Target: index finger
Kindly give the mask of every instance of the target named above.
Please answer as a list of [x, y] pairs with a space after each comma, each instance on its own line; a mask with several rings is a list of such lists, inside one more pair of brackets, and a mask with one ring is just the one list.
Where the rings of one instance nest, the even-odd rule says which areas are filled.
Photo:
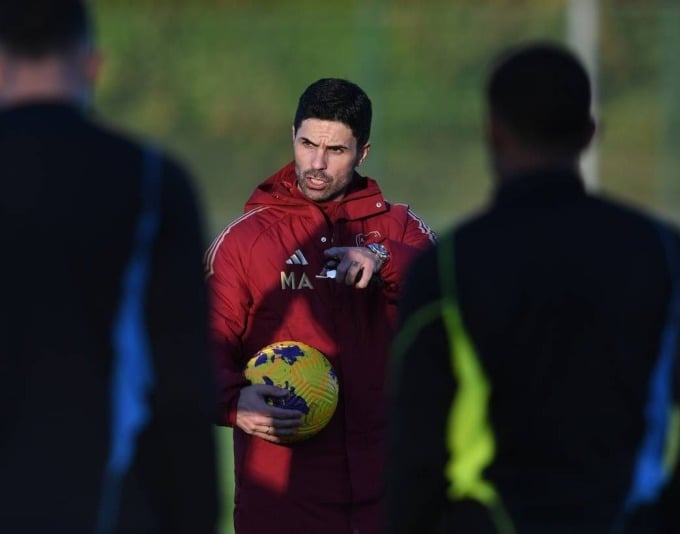
[[346, 253], [347, 247], [332, 247], [330, 248], [325, 250], [324, 252], [324, 256], [332, 258], [336, 258], [341, 259]]
[[268, 414], [273, 418], [278, 419], [286, 420], [293, 419], [300, 419], [304, 414], [298, 410], [290, 409], [275, 407], [271, 407]]
[[360, 273], [360, 277], [354, 284], [356, 288], [363, 289], [368, 287], [374, 273], [370, 270], [364, 269]]

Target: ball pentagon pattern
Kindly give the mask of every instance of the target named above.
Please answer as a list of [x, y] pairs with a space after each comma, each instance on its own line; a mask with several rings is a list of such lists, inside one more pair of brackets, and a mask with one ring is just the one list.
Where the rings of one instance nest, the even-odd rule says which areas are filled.
[[325, 356], [318, 349], [296, 341], [281, 341], [269, 345], [261, 349], [248, 361], [244, 373], [246, 378], [253, 384], [266, 384], [284, 388], [290, 391], [290, 396], [284, 399], [272, 398], [268, 399], [269, 403], [279, 407], [298, 410], [304, 414], [302, 423], [295, 435], [284, 438], [284, 442], [295, 442], [310, 438], [319, 432], [330, 420], [337, 406], [339, 390], [339, 384], [335, 371]]

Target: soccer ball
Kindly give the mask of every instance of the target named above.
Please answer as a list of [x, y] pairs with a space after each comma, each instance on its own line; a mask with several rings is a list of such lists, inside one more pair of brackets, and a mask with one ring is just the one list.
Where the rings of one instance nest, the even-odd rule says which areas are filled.
[[244, 375], [253, 384], [266, 384], [284, 388], [290, 391], [290, 396], [286, 398], [269, 398], [267, 402], [272, 405], [285, 408], [298, 410], [304, 414], [302, 422], [295, 435], [283, 437], [281, 441], [296, 442], [312, 437], [326, 426], [335, 411], [338, 402], [339, 386], [336, 374], [329, 361], [320, 351], [308, 345], [294, 341], [282, 341], [268, 345], [256, 353], [247, 363]]

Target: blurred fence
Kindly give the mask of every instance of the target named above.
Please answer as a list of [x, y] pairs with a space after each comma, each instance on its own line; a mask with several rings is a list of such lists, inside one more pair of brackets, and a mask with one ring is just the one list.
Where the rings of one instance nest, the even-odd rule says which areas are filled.
[[[243, 0], [98, 0], [94, 3], [99, 37], [106, 58], [97, 104], [101, 116], [123, 128], [165, 142], [195, 173], [203, 198], [211, 237], [238, 214], [254, 186], [291, 159], [291, 123], [299, 94], [309, 83], [321, 77], [336, 76], [351, 78], [365, 89], [374, 102], [373, 150], [361, 171], [378, 178], [389, 199], [407, 202], [438, 230], [482, 206], [491, 186], [483, 142], [482, 86], [492, 58], [506, 46], [531, 39], [548, 39], [566, 43], [568, 0], [532, 0], [462, 1], [358, 0], [342, 2]], [[680, 209], [680, 6], [677, 0], [600, 1], [597, 50], [600, 132], [597, 138], [599, 189], [677, 220]]]

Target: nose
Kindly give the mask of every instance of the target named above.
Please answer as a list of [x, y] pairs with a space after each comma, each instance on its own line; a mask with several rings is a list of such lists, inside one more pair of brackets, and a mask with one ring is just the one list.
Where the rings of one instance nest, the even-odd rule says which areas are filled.
[[314, 153], [312, 161], [312, 167], [317, 170], [322, 170], [326, 168], [327, 164], [327, 158], [325, 149], [322, 147], [317, 147]]

